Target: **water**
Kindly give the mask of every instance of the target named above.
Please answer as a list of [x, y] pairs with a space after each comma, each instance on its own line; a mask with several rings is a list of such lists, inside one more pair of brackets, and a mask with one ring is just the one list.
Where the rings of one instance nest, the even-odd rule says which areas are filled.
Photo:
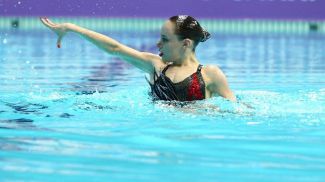
[[[108, 181], [287, 181], [298, 181], [319, 182], [325, 180], [325, 76], [325, 37], [316, 34], [304, 35], [221, 35], [213, 33], [213, 38], [198, 47], [198, 57], [204, 65], [217, 63], [226, 74], [230, 85], [240, 102], [231, 103], [221, 98], [214, 98], [198, 102], [182, 107], [171, 106], [163, 102], [153, 103], [148, 95], [149, 87], [142, 72], [118, 59], [104, 53], [74, 34], [70, 34], [64, 38], [61, 49], [55, 48], [56, 36], [45, 30], [32, 32], [15, 31], [1, 32], [0, 39], [0, 181], [7, 181]], [[105, 32], [122, 42], [143, 51], [157, 52], [155, 44], [159, 37], [159, 32]]]

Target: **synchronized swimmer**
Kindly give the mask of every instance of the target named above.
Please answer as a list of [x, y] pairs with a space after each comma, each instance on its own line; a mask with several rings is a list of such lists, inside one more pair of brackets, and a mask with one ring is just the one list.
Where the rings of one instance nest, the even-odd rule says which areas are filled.
[[125, 45], [107, 36], [79, 26], [71, 23], [66, 23], [56, 24], [46, 18], [41, 18], [42, 23], [53, 31], [58, 35], [57, 45], [60, 49], [62, 38], [69, 32], [73, 32], [78, 34], [98, 47], [108, 53], [119, 57], [150, 75], [149, 83], [151, 87], [151, 94], [154, 100], [167, 100], [186, 101], [201, 100], [215, 96], [221, 96], [232, 101], [236, 101], [236, 97], [230, 89], [228, 85], [226, 77], [222, 71], [216, 66], [208, 65], [202, 66], [196, 56], [195, 50], [198, 44], [205, 41], [210, 38], [210, 34], [200, 26], [199, 22], [190, 16], [184, 15], [177, 15], [169, 18], [163, 25], [161, 29], [161, 38], [157, 44], [160, 54], [158, 55], [146, 52], [141, 52]]

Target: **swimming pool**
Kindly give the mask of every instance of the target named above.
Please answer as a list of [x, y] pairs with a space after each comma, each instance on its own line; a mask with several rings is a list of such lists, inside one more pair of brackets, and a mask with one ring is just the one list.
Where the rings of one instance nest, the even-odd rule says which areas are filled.
[[[325, 35], [313, 33], [300, 35], [264, 33], [265, 34], [216, 33], [212, 32], [212, 38], [198, 47], [198, 58], [205, 64], [218, 64], [228, 77], [229, 84], [241, 103], [230, 103], [220, 98], [214, 98], [198, 102], [182, 107], [174, 107], [162, 102], [153, 103], [148, 95], [149, 87], [144, 78], [144, 74], [131, 66], [114, 57], [107, 55], [74, 34], [66, 36], [60, 50], [55, 47], [56, 37], [44, 27], [44, 30], [9, 30], [1, 31], [0, 38], [0, 97], [0, 181], [81, 181], [240, 181], [323, 181], [325, 177], [325, 56]], [[103, 32], [124, 43], [144, 51], [157, 52], [155, 44], [159, 37], [158, 31], [121, 31]]]

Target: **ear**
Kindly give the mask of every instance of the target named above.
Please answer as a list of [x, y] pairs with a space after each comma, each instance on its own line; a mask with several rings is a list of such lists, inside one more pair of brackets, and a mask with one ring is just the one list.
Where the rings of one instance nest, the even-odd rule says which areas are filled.
[[193, 41], [190, 39], [187, 38], [183, 40], [183, 46], [188, 47], [192, 46], [193, 45]]

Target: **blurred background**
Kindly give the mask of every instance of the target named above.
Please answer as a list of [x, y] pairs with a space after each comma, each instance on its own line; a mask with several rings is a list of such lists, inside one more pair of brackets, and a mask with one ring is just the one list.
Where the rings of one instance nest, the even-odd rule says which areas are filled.
[[[217, 0], [188, 0], [184, 1], [178, 0], [166, 0], [162, 1], [152, 0], [91, 0], [54, 0], [50, 1], [36, 0], [0, 0], [0, 28], [4, 29], [9, 27], [22, 28], [32, 27], [34, 28], [40, 26], [34, 18], [25, 20], [29, 17], [37, 17], [42, 16], [71, 18], [76, 17], [103, 18], [108, 17], [117, 19], [119, 21], [132, 18], [141, 19], [152, 19], [157, 18], [157, 21], [143, 24], [139, 26], [146, 29], [160, 25], [161, 21], [173, 15], [184, 14], [191, 15], [199, 19], [208, 20], [214, 20], [217, 25], [207, 25], [215, 31], [235, 31], [239, 29], [242, 34], [243, 30], [252, 31], [284, 31], [307, 32], [311, 31], [324, 32], [324, 25], [325, 13], [324, 9], [325, 5], [325, 1], [321, 0]], [[106, 27], [104, 22], [99, 22], [93, 21], [87, 22], [84, 18], [82, 25], [92, 28], [99, 28], [100, 24]], [[128, 28], [128, 21], [124, 26], [116, 25], [117, 29], [124, 28]], [[108, 26], [113, 22], [106, 22]], [[275, 21], [280, 22], [279, 24], [274, 24]]]
[[166, 0], [162, 1], [154, 0], [91, 0], [54, 0], [50, 1], [36, 0], [0, 0], [0, 16], [88, 16], [123, 17], [167, 17], [178, 14], [188, 14], [196, 17], [213, 18], [222, 18], [231, 19], [235, 18], [244, 19], [248, 18], [267, 19], [305, 19], [316, 20], [325, 18], [325, 1], [321, 0], [217, 0], [188, 0], [184, 1], [178, 0]]

